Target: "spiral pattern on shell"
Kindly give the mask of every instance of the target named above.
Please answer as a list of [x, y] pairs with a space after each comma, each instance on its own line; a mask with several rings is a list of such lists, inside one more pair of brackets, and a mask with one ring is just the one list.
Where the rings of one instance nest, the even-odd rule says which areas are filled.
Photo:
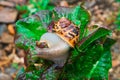
[[53, 29], [54, 32], [65, 41], [72, 47], [74, 47], [77, 42], [78, 42], [79, 38], [79, 28], [73, 23], [64, 17], [60, 18], [57, 22], [55, 22]]

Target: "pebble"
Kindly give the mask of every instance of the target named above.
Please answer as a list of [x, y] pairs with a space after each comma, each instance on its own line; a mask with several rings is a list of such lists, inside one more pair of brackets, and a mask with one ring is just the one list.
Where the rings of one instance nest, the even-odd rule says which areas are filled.
[[27, 0], [7, 0], [16, 4], [23, 4], [27, 2]]
[[120, 44], [119, 40], [111, 47], [113, 48], [111, 48], [114, 53], [119, 54], [120, 52]]
[[63, 0], [65, 1], [61, 1], [60, 4], [60, 6], [68, 7], [69, 6], [67, 2], [68, 1]]
[[11, 23], [15, 22], [18, 14], [18, 11], [15, 9], [11, 8], [7, 8], [3, 7], [4, 8], [0, 8], [0, 22], [3, 23]]
[[13, 2], [7, 1], [2, 0], [1, 2], [0, 0], [0, 5], [10, 7], [15, 7], [15, 4]]
[[96, 1], [94, 0], [89, 1], [91, 0], [87, 1], [86, 0], [85, 4], [84, 4], [87, 9], [88, 9], [95, 5]]
[[1, 35], [6, 29], [6, 25], [4, 24], [0, 24], [0, 37]]
[[117, 67], [120, 63], [120, 61], [116, 59], [117, 60], [112, 60], [112, 67]]
[[54, 4], [58, 3], [62, 1], [65, 1], [71, 4], [73, 4], [79, 2], [81, 0], [50, 0], [51, 3]]
[[11, 75], [12, 76], [17, 70], [15, 68], [9, 67], [11, 68], [6, 68], [5, 71], [5, 73]]
[[15, 35], [15, 31], [14, 26], [13, 24], [9, 24], [8, 26], [8, 30], [10, 34]]
[[9, 75], [2, 73], [0, 73], [0, 80], [12, 80], [12, 79]]
[[4, 43], [13, 43], [14, 41], [14, 37], [11, 35], [7, 33], [3, 33], [1, 37], [1, 42]]
[[20, 57], [25, 57], [25, 53], [24, 50], [19, 50], [18, 55]]
[[7, 44], [9, 45], [5, 47], [4, 50], [8, 52], [12, 52], [13, 46], [12, 44]]
[[0, 49], [0, 58], [6, 55], [6, 52], [5, 51]]
[[2, 49], [2, 44], [0, 44], [0, 49]]

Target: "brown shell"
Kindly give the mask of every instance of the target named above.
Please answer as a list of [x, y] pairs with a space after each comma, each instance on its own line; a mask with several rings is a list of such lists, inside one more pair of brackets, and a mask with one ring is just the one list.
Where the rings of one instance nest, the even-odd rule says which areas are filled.
[[56, 32], [56, 34], [62, 38], [64, 40], [72, 47], [74, 47], [77, 42], [78, 42], [79, 36], [79, 28], [74, 24], [70, 21], [64, 17], [62, 17], [62, 18], [57, 21], [59, 22], [55, 22], [53, 29], [54, 32]]

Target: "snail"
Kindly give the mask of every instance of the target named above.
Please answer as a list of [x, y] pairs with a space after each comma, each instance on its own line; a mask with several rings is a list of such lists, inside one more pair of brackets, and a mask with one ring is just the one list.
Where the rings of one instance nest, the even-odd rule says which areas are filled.
[[60, 18], [56, 23], [55, 21], [52, 27], [52, 31], [49, 31], [41, 36], [40, 41], [37, 43], [44, 45], [42, 44], [47, 43], [47, 47], [43, 48], [43, 45], [42, 48], [38, 47], [36, 47], [36, 51], [37, 53], [35, 55], [41, 58], [53, 61], [57, 66], [62, 67], [63, 67], [70, 53], [71, 48], [74, 48], [79, 39], [79, 29], [76, 25], [66, 18], [64, 17]]

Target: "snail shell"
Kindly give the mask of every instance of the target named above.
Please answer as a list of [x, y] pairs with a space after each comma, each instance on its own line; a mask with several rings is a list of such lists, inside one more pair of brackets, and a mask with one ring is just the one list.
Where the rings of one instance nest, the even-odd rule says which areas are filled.
[[64, 17], [63, 16], [60, 20], [59, 18], [59, 21], [55, 23], [54, 28], [53, 26], [53, 31], [60, 37], [65, 41], [73, 48], [74, 48], [75, 44], [78, 42], [79, 38], [79, 28], [74, 24]]

